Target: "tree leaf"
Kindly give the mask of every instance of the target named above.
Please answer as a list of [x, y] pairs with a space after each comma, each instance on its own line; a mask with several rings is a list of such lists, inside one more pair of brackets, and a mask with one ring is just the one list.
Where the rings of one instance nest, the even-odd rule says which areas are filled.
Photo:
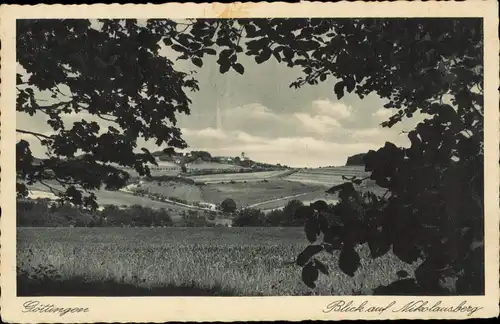
[[259, 55], [255, 57], [255, 59], [256, 63], [260, 64], [266, 61], [271, 57], [272, 53], [272, 51], [268, 48], [264, 48]]
[[354, 90], [355, 86], [355, 81], [353, 77], [351, 76], [349, 76], [344, 79], [345, 86], [347, 91], [350, 93]]
[[323, 246], [319, 245], [309, 245], [299, 254], [296, 260], [296, 264], [300, 266], [304, 266], [313, 256], [323, 251]]
[[375, 259], [385, 254], [390, 250], [391, 246], [391, 244], [388, 237], [387, 236], [384, 232], [380, 232], [372, 233], [377, 230], [376, 229], [372, 229], [370, 230], [371, 234], [369, 236], [368, 240], [368, 244], [370, 251], [371, 257]]
[[273, 55], [279, 63], [280, 62], [282, 61], [280, 53], [278, 50], [274, 50], [273, 53]]
[[322, 273], [326, 275], [329, 275], [329, 272], [327, 266], [320, 261], [316, 259], [314, 259], [314, 262], [317, 269]]
[[351, 245], [344, 245], [339, 257], [339, 268], [346, 274], [353, 277], [360, 265], [360, 258], [358, 254]]
[[181, 46], [177, 44], [173, 44], [171, 47], [173, 50], [184, 53], [184, 51], [185, 53], [187, 49], [182, 46]]
[[203, 52], [209, 55], [216, 55], [216, 53], [217, 53], [215, 49], [209, 48], [205, 48], [204, 47]]
[[220, 73], [223, 74], [224, 74], [229, 71], [230, 65], [228, 64], [221, 64], [220, 67]]
[[326, 213], [323, 212], [319, 212], [318, 219], [319, 225], [321, 232], [323, 232], [324, 236], [329, 230], [329, 224]]
[[316, 201], [309, 206], [311, 207], [317, 211], [322, 212], [327, 212], [329, 211], [329, 207], [327, 203], [323, 200], [318, 200]]
[[344, 89], [345, 83], [342, 81], [340, 81], [336, 83], [334, 87], [334, 91], [337, 96], [338, 99], [340, 100], [344, 95]]
[[203, 66], [203, 62], [200, 58], [196, 57], [192, 57], [191, 60], [193, 64], [199, 67], [202, 67]]
[[244, 68], [242, 64], [238, 63], [237, 63], [232, 66], [234, 70], [238, 72], [239, 74], [243, 75], [244, 73]]
[[402, 236], [393, 241], [393, 253], [401, 260], [408, 264], [412, 264], [418, 260], [421, 255], [420, 251], [414, 243], [408, 238]]
[[305, 226], [305, 230], [307, 239], [312, 243], [316, 241], [317, 237], [320, 233], [319, 223], [317, 219], [310, 218], [306, 220]]
[[316, 286], [315, 281], [317, 280], [319, 276], [319, 272], [312, 262], [309, 262], [303, 267], [302, 272], [302, 279], [305, 284], [313, 290]]
[[327, 190], [326, 193], [334, 194], [342, 190], [344, 190], [347, 192], [354, 192], [355, 190], [352, 183], [348, 182], [337, 185]]
[[173, 43], [170, 37], [164, 37], [163, 39], [163, 43], [167, 46], [171, 46]]

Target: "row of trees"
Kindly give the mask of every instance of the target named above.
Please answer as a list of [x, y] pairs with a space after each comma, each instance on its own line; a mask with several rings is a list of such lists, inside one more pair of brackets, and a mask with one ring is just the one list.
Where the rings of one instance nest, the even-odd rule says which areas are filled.
[[[305, 232], [312, 243], [296, 261], [303, 269], [303, 280], [312, 287], [323, 268], [312, 254], [340, 250], [339, 268], [352, 276], [361, 262], [353, 247], [359, 244], [369, 244], [373, 259], [391, 251], [405, 262], [423, 261], [417, 271], [414, 286], [428, 293], [442, 292], [442, 281], [454, 281], [449, 293], [484, 294], [483, 133], [483, 28], [481, 19], [470, 18], [354, 19], [197, 19], [181, 23], [166, 19], [151, 19], [139, 24], [136, 20], [100, 20], [100, 27], [94, 28], [89, 20], [17, 20], [17, 61], [29, 74], [17, 76], [17, 110], [29, 114], [44, 114], [55, 134], [50, 136], [23, 129], [17, 132], [33, 135], [49, 152], [40, 165], [34, 165], [29, 143], [22, 139], [17, 145], [17, 175], [29, 183], [46, 180], [46, 169], [54, 170], [53, 179], [66, 186], [66, 191], [60, 193], [62, 199], [96, 208], [95, 197], [91, 192], [103, 185], [109, 188], [118, 188], [125, 185], [129, 177], [128, 173], [111, 166], [110, 162], [134, 168], [142, 175], [151, 175], [145, 163], [156, 163], [148, 150], [137, 151], [137, 138], [152, 139], [159, 145], [166, 145], [169, 151], [187, 146], [176, 123], [176, 113], [189, 113], [190, 101], [185, 91], [199, 91], [197, 80], [191, 74], [177, 71], [171, 59], [159, 54], [160, 42], [178, 53], [178, 58], [202, 67], [206, 55], [216, 55], [220, 74], [232, 70], [244, 75], [245, 68], [237, 59], [243, 55], [252, 57], [258, 65], [270, 60], [302, 69], [303, 75], [289, 85], [296, 88], [331, 81], [334, 92], [339, 100], [348, 92], [363, 98], [373, 92], [384, 99], [393, 114], [381, 127], [390, 127], [420, 112], [429, 116], [407, 133], [411, 148], [401, 148], [389, 142], [379, 150], [369, 152], [363, 159], [372, 179], [389, 192], [385, 198], [359, 194], [349, 183], [333, 188], [341, 197], [337, 212], [343, 221], [341, 226], [325, 222], [324, 211], [317, 209], [309, 214]], [[81, 120], [68, 129], [61, 118], [65, 113], [88, 113], [115, 125], [102, 130], [97, 122]], [[35, 99], [35, 90], [49, 91], [59, 101], [46, 105]], [[27, 194], [25, 184], [21, 182], [16, 186], [20, 197]], [[60, 85], [68, 87], [70, 94], [61, 96]], [[75, 160], [76, 151], [84, 152], [83, 158]], [[407, 287], [393, 293], [409, 292]]]
[[[283, 209], [276, 209], [266, 213], [258, 209], [250, 208], [244, 208], [237, 211], [233, 223], [234, 226], [243, 227], [303, 227], [313, 210], [311, 206], [307, 206], [302, 202], [298, 200], [291, 200], [285, 205]], [[326, 205], [329, 210], [335, 207], [329, 206], [323, 201], [321, 203]]]
[[105, 226], [114, 227], [120, 226], [157, 227], [174, 226], [173, 222], [169, 212], [164, 209], [154, 209], [139, 205], [135, 205], [121, 208], [111, 205], [104, 207], [102, 211], [84, 209], [68, 204], [59, 204], [42, 200], [17, 200], [17, 226], [32, 227], [56, 227], [63, 226], [86, 227], [101, 227]]

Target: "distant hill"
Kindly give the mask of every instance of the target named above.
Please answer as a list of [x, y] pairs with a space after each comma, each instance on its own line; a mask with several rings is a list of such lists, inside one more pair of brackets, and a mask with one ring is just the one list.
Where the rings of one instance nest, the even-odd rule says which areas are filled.
[[346, 166], [364, 166], [365, 164], [363, 160], [363, 159], [366, 154], [367, 153], [361, 153], [348, 157], [347, 159]]

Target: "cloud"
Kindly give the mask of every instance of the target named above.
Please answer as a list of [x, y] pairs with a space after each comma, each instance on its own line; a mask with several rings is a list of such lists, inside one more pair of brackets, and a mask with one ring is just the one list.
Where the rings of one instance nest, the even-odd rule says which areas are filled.
[[237, 132], [236, 133], [236, 138], [240, 141], [244, 143], [258, 143], [262, 142], [262, 138], [257, 136], [254, 136], [244, 132], [239, 131]]
[[385, 132], [380, 128], [369, 128], [365, 129], [360, 129], [352, 131], [351, 136], [358, 139], [363, 138], [375, 138], [383, 134]]
[[318, 139], [310, 136], [270, 137], [257, 136], [241, 131], [218, 130], [222, 135], [218, 136], [218, 140], [208, 139], [206, 135], [208, 133], [214, 134], [214, 131], [183, 129], [186, 138], [192, 149], [206, 150], [216, 155], [226, 155], [230, 156], [237, 155], [243, 151], [252, 159], [263, 162], [288, 164], [288, 165], [300, 167], [311, 167], [323, 165], [342, 165], [345, 163], [347, 156], [379, 148], [379, 144], [366, 141], [360, 141], [349, 143], [340, 143], [322, 139]]
[[189, 137], [201, 137], [213, 139], [223, 139], [227, 138], [227, 134], [224, 131], [212, 128], [206, 128], [199, 130], [194, 130], [186, 128], [182, 128], [181, 130], [183, 134]]
[[270, 109], [258, 103], [249, 104], [233, 108], [224, 109], [222, 113], [223, 113], [225, 119], [229, 120], [240, 119], [249, 120], [247, 119], [268, 120], [274, 120], [279, 118], [279, 116], [271, 111]]
[[393, 115], [395, 113], [389, 109], [385, 108], [381, 108], [374, 113], [372, 115], [378, 118], [383, 119], [387, 119]]
[[311, 131], [315, 132], [319, 134], [325, 134], [342, 127], [340, 123], [335, 119], [329, 116], [322, 115], [312, 116], [306, 113], [295, 113], [294, 115], [300, 122], [304, 127]]
[[347, 118], [351, 116], [353, 111], [352, 107], [348, 106], [343, 103], [339, 102], [334, 102], [327, 100], [322, 99], [320, 100], [314, 100], [312, 103], [313, 112], [314, 111], [322, 115], [327, 115], [335, 118], [342, 119]]

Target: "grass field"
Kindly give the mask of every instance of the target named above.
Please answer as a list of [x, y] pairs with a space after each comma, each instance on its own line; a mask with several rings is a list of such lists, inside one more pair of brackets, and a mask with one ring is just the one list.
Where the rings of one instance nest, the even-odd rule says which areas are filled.
[[[18, 267], [29, 272], [39, 266], [51, 266], [60, 277], [48, 286], [39, 281], [18, 280], [18, 294], [23, 295], [154, 295], [228, 295], [247, 296], [270, 295], [307, 295], [311, 294], [334, 295], [371, 294], [371, 288], [387, 284], [396, 278], [396, 271], [404, 269], [412, 275], [414, 267], [402, 263], [390, 254], [375, 260], [366, 259], [368, 252], [366, 246], [360, 250], [362, 266], [354, 278], [349, 277], [338, 270], [337, 265], [338, 255], [325, 255], [320, 258], [327, 263], [331, 271], [329, 277], [322, 275], [315, 290], [311, 290], [301, 282], [300, 268], [290, 263], [307, 244], [302, 228], [18, 228], [17, 233], [17, 253]], [[104, 283], [115, 283], [111, 286]]]
[[265, 181], [254, 181], [250, 184], [244, 182], [222, 183], [210, 183], [206, 185], [194, 185], [185, 183], [170, 181], [159, 184], [155, 181], [143, 183], [142, 188], [149, 190], [152, 193], [158, 193], [166, 197], [176, 197], [191, 202], [198, 202], [202, 201], [216, 204], [220, 204], [224, 199], [229, 198], [234, 199], [238, 207], [262, 206], [263, 209], [269, 209], [283, 207], [290, 199], [319, 199], [324, 196], [324, 188], [321, 186], [283, 180], [278, 178]]
[[[341, 167], [334, 167], [310, 169], [304, 169], [289, 175], [283, 178], [285, 180], [311, 185], [322, 186], [325, 188], [329, 188], [336, 185], [346, 182], [347, 181], [341, 178], [344, 176], [349, 178], [355, 176], [359, 179], [369, 176], [369, 173], [364, 171], [364, 167], [360, 166], [345, 166]], [[369, 190], [379, 195], [383, 195], [386, 191], [384, 189], [377, 186], [373, 180], [367, 179], [356, 189], [363, 191]]]
[[350, 166], [348, 167], [322, 168], [310, 169], [304, 169], [294, 173], [286, 177], [285, 179], [291, 181], [295, 181], [307, 184], [311, 184], [322, 185], [328, 187], [330, 187], [346, 181], [342, 179], [342, 176], [350, 177], [354, 176], [358, 176], [360, 178], [364, 177], [369, 174], [364, 171], [364, 167], [354, 166]]
[[245, 182], [243, 181], [251, 182], [260, 181], [268, 179], [283, 177], [295, 172], [294, 170], [279, 170], [275, 171], [266, 171], [246, 173], [215, 174], [195, 176], [189, 177], [196, 182], [202, 182], [207, 184], [211, 183], [215, 183], [230, 182], [230, 181], [237, 182]]
[[280, 198], [319, 191], [320, 187], [301, 184], [279, 179], [271, 179], [267, 182], [252, 182], [251, 185], [242, 182], [218, 184], [210, 184], [201, 187], [203, 199], [206, 201], [215, 203], [220, 202], [226, 198], [231, 198], [235, 200], [238, 206], [242, 206], [244, 207], [278, 198]]

